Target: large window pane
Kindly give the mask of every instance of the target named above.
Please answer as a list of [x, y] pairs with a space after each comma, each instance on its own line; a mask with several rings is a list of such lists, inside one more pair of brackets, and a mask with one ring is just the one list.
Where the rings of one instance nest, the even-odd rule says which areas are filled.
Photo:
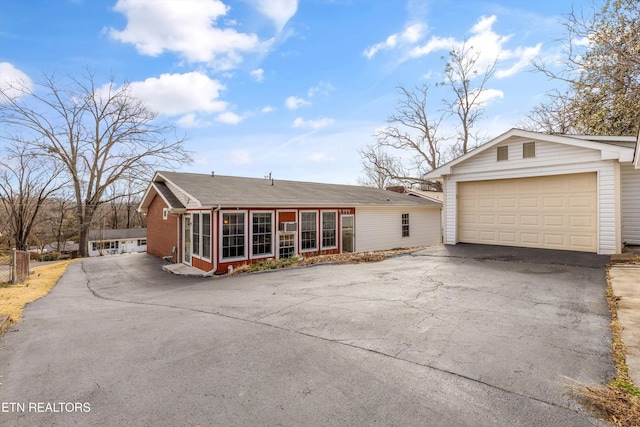
[[252, 218], [252, 247], [253, 255], [261, 255], [272, 254], [272, 217], [271, 213], [253, 213]]
[[193, 226], [192, 229], [193, 255], [200, 256], [200, 214], [192, 214], [192, 222]]
[[317, 227], [316, 212], [301, 212], [301, 250], [308, 250], [317, 249]]
[[211, 258], [211, 213], [202, 213], [202, 257], [209, 259]]
[[322, 212], [322, 247], [324, 248], [337, 246], [337, 212]]
[[222, 254], [223, 258], [245, 257], [244, 234], [244, 213], [223, 213], [223, 228], [222, 226], [223, 241]]

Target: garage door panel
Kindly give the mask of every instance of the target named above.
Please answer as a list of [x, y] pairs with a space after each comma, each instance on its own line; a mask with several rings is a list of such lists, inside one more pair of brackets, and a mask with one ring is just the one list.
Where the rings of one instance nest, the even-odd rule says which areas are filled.
[[538, 215], [528, 215], [520, 214], [519, 217], [519, 222], [521, 226], [531, 226], [538, 227], [540, 223], [540, 219]]
[[546, 215], [544, 218], [544, 226], [547, 227], [565, 227], [566, 225], [565, 223], [566, 217], [561, 215]]
[[519, 208], [524, 209], [522, 208], [536, 209], [539, 207], [540, 203], [540, 199], [537, 197], [521, 197], [519, 200]]
[[460, 242], [494, 244], [512, 246], [537, 247], [597, 252], [597, 180], [595, 172], [581, 174], [458, 183], [458, 201], [459, 215], [458, 234]]
[[540, 244], [540, 234], [536, 233], [532, 233], [522, 232], [520, 234], [520, 240], [522, 243], [531, 245], [532, 244], [536, 245]]
[[517, 233], [513, 232], [503, 232], [499, 233], [499, 240], [504, 242], [508, 242], [517, 243]]
[[585, 216], [571, 216], [569, 219], [569, 225], [574, 228], [582, 228], [591, 229], [595, 227], [595, 223], [594, 218]]
[[592, 198], [588, 196], [570, 196], [569, 199], [569, 207], [572, 208], [591, 208], [592, 206]]
[[515, 226], [517, 223], [517, 215], [499, 215], [498, 222], [501, 226]]
[[543, 206], [541, 206], [545, 209], [549, 209], [558, 208], [563, 209], [565, 206], [565, 197], [559, 196], [543, 196]]

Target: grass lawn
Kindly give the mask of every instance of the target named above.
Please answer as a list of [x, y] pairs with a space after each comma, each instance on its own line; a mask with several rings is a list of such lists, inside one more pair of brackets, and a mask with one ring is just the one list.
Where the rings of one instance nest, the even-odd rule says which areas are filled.
[[75, 260], [69, 260], [56, 263], [34, 267], [31, 272], [33, 272], [25, 282], [15, 285], [0, 285], [0, 314], [10, 314], [10, 323], [14, 324], [21, 320], [24, 307], [29, 303], [38, 299], [47, 294], [53, 287], [64, 273], [69, 264]]

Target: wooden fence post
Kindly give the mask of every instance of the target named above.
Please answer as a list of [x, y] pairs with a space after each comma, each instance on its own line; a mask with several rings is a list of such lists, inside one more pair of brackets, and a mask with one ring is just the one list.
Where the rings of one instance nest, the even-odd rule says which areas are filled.
[[16, 248], [12, 248], [12, 256], [11, 277], [11, 281], [14, 286], [17, 282], [18, 278], [17, 277], [17, 252]]

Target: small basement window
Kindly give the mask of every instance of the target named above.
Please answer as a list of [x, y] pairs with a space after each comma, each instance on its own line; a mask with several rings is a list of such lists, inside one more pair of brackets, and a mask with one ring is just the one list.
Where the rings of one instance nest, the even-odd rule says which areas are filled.
[[535, 146], [535, 142], [525, 142], [527, 143], [523, 143], [523, 158], [535, 158], [536, 153]]
[[497, 147], [497, 161], [509, 160], [508, 159], [508, 146]]

